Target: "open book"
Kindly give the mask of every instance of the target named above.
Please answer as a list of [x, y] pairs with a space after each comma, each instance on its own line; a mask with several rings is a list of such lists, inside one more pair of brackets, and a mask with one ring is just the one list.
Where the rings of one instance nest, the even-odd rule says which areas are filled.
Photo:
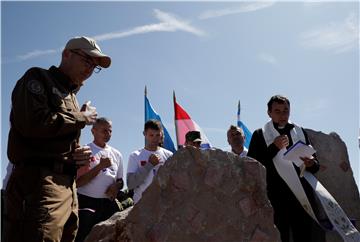
[[302, 157], [311, 157], [316, 151], [312, 146], [308, 145], [301, 141], [298, 141], [290, 147], [288, 149], [284, 154], [284, 155], [283, 159], [291, 161], [300, 168], [303, 163], [303, 161], [299, 158]]

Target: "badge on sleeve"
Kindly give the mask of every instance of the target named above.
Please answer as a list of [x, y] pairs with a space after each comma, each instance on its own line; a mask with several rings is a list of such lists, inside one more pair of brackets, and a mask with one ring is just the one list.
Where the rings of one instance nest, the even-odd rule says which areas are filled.
[[52, 90], [53, 94], [55, 94], [61, 98], [63, 99], [64, 98], [68, 95], [65, 93], [60, 92], [56, 87], [53, 87]]
[[27, 84], [27, 87], [31, 93], [38, 95], [42, 94], [44, 93], [44, 89], [41, 83], [37, 80], [33, 79], [34, 80], [30, 80]]

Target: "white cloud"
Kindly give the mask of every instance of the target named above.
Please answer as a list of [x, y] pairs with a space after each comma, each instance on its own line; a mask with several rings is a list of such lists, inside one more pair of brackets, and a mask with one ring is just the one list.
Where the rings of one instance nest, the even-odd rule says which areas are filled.
[[26, 53], [27, 54], [17, 56], [17, 58], [21, 60], [25, 60], [38, 57], [41, 56], [55, 53], [61, 50], [62, 49], [50, 49], [48, 50], [36, 50]]
[[272, 55], [266, 53], [262, 53], [258, 55], [258, 59], [260, 59], [260, 60], [273, 65], [277, 65], [278, 64], [278, 60]]
[[[190, 23], [179, 18], [171, 14], [155, 9], [154, 12], [156, 18], [161, 21], [159, 23], [151, 24], [135, 27], [132, 29], [126, 31], [112, 32], [99, 35], [91, 37], [98, 41], [101, 41], [114, 39], [128, 37], [133, 35], [150, 33], [153, 32], [172, 32], [181, 31], [193, 34], [197, 36], [204, 36], [206, 33], [190, 25]], [[38, 57], [44, 55], [60, 52], [64, 48], [62, 47], [57, 49], [43, 50], [35, 50], [19, 56], [17, 58], [20, 60], [25, 60]]]
[[143, 34], [153, 32], [169, 32], [182, 31], [190, 33], [199, 36], [205, 35], [204, 32], [192, 26], [187, 22], [175, 17], [174, 15], [155, 9], [154, 12], [156, 18], [160, 20], [160, 23], [145, 25], [137, 27], [127, 31], [113, 32], [92, 37], [98, 41], [107, 40], [126, 37], [138, 34]]
[[230, 15], [247, 12], [251, 12], [255, 11], [272, 6], [274, 2], [267, 1], [265, 2], [259, 2], [241, 3], [241, 6], [229, 8], [217, 10], [210, 10], [203, 12], [205, 13], [200, 14], [199, 19], [204, 19], [215, 18]]
[[356, 48], [359, 44], [359, 25], [356, 18], [355, 14], [351, 13], [344, 21], [336, 23], [331, 23], [324, 27], [307, 31], [301, 34], [301, 45], [305, 48], [314, 49], [318, 49], [332, 52], [337, 54], [349, 51]]

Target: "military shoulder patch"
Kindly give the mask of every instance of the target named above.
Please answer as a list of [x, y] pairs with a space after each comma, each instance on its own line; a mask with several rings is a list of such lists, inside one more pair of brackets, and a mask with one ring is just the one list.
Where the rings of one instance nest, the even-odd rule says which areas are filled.
[[27, 84], [27, 87], [30, 92], [34, 94], [39, 95], [44, 93], [44, 89], [41, 83], [37, 80], [33, 79], [34, 80], [30, 80]]
[[62, 99], [67, 97], [67, 94], [65, 93], [60, 92], [58, 89], [59, 88], [53, 87], [52, 90], [53, 94], [55, 94], [61, 98], [62, 98]]

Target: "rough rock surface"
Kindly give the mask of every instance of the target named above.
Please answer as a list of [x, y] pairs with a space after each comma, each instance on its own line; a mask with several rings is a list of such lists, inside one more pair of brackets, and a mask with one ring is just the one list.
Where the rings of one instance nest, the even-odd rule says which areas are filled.
[[[143, 198], [129, 214], [130, 209], [116, 214], [106, 222], [96, 225], [86, 241], [183, 241], [280, 241], [278, 235], [270, 224], [272, 219], [272, 211], [266, 198], [265, 183], [265, 172], [258, 163], [254, 162], [250, 159], [241, 159], [231, 154], [217, 150], [213, 151], [200, 152], [190, 148], [179, 151], [161, 170], [153, 183], [145, 193]], [[326, 134], [309, 129], [306, 129], [312, 144], [317, 151], [317, 157], [322, 165], [316, 176], [338, 202], [349, 217], [355, 219], [358, 231], [360, 224], [360, 201], [359, 194], [350, 165], [346, 145], [336, 133]], [[339, 242], [343, 240], [334, 232], [328, 231], [326, 237], [327, 242]], [[265, 220], [258, 224], [259, 218]], [[239, 231], [244, 231], [238, 238]]]
[[[321, 183], [335, 199], [339, 204], [348, 216], [350, 218], [356, 220], [356, 226], [359, 231], [360, 227], [360, 200], [358, 188], [356, 184], [350, 164], [347, 149], [345, 144], [341, 139], [338, 134], [334, 133], [327, 134], [309, 129], [305, 129], [313, 146], [317, 150], [316, 154], [321, 166], [319, 172], [315, 175]], [[344, 241], [335, 232], [327, 231], [327, 242]]]
[[[142, 199], [132, 209], [128, 216], [120, 222], [115, 223], [117, 233], [109, 232], [115, 235], [114, 241], [126, 241], [143, 242], [147, 241], [158, 242], [165, 241], [178, 242], [213, 242], [239, 241], [246, 242], [273, 242], [280, 241], [278, 232], [273, 223], [273, 212], [266, 194], [265, 169], [261, 164], [250, 158], [240, 158], [231, 153], [218, 150], [212, 150], [202, 151], [190, 147], [179, 150], [160, 170], [153, 182], [143, 194]], [[100, 241], [94, 237], [90, 234], [87, 241]], [[91, 233], [101, 234], [95, 227]], [[111, 219], [121, 215], [116, 214]]]
[[[133, 207], [130, 207], [121, 212], [116, 213], [107, 220], [99, 223], [94, 226], [91, 231], [89, 235], [86, 237], [85, 242], [114, 242], [115, 238], [119, 237], [118, 233], [122, 230], [117, 228], [124, 228], [125, 226], [125, 220], [129, 213]], [[126, 240], [122, 240], [120, 241], [124, 241]]]

